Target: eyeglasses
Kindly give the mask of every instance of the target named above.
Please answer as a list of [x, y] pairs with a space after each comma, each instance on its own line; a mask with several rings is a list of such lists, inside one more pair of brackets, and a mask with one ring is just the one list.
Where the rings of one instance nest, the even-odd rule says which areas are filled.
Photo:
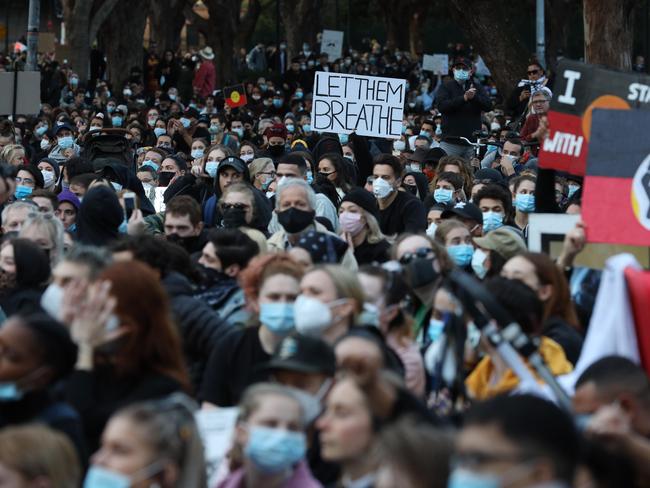
[[21, 184], [21, 183], [26, 184], [35, 184], [35, 183], [34, 179], [30, 178], [16, 177], [15, 178], [16, 183]]
[[541, 71], [538, 69], [533, 70], [527, 71], [527, 74], [530, 75], [535, 75], [539, 73]]
[[419, 258], [424, 259], [435, 256], [432, 248], [422, 248], [417, 248], [414, 252], [406, 253], [399, 259], [400, 264], [404, 265], [409, 263], [415, 259]]
[[271, 171], [269, 172], [260, 172], [257, 174], [264, 175], [268, 175], [272, 177], [270, 178], [275, 178], [276, 174], [276, 172], [275, 171]]

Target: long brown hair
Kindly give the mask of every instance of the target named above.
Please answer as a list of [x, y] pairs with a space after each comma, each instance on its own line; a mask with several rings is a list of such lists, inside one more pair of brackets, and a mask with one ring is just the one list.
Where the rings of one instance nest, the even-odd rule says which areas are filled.
[[161, 284], [157, 274], [146, 264], [136, 261], [112, 264], [101, 274], [100, 279], [111, 282], [111, 294], [117, 301], [115, 312], [121, 323], [130, 330], [121, 346], [115, 366], [118, 373], [126, 375], [141, 372], [153, 372], [166, 375], [180, 382], [184, 387], [188, 388], [189, 381], [183, 358], [180, 339], [171, 316], [169, 299]]
[[520, 256], [532, 263], [535, 268], [537, 275], [541, 285], [551, 285], [553, 291], [550, 297], [544, 304], [543, 322], [552, 317], [559, 317], [573, 327], [579, 330], [581, 329], [575, 308], [571, 300], [570, 289], [566, 278], [562, 272], [548, 255], [541, 253], [525, 253]]

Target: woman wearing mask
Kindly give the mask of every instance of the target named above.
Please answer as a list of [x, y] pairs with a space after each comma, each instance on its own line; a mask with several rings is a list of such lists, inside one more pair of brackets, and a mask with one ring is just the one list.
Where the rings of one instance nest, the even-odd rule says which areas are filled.
[[476, 247], [473, 254], [471, 265], [476, 276], [481, 280], [499, 275], [507, 261], [517, 255], [525, 253], [527, 249], [524, 241], [512, 230], [503, 227], [498, 229], [491, 231], [482, 237], [477, 237], [473, 239], [474, 243]]
[[248, 165], [254, 160], [258, 152], [257, 147], [253, 143], [248, 141], [244, 141], [240, 146], [239, 153], [239, 157]]
[[280, 253], [260, 256], [252, 260], [248, 266], [240, 275], [240, 281], [245, 295], [248, 308], [256, 315], [256, 322], [245, 328], [233, 330], [224, 337], [220, 344], [210, 356], [199, 398], [206, 403], [219, 406], [232, 406], [238, 403], [243, 392], [247, 386], [265, 377], [255, 367], [268, 361], [280, 341], [294, 329], [294, 302], [300, 291], [299, 283], [302, 276], [302, 268], [286, 254]]
[[88, 446], [92, 453], [97, 449], [101, 433], [111, 415], [120, 408], [135, 402], [157, 398], [188, 388], [189, 382], [177, 330], [171, 319], [169, 299], [160, 282], [159, 276], [149, 267], [137, 261], [114, 264], [103, 271], [98, 280], [88, 287], [76, 281], [66, 291], [63, 305], [71, 310], [70, 331], [79, 348], [75, 370], [64, 385], [67, 399], [81, 415]]
[[195, 161], [200, 160], [203, 158], [208, 145], [205, 139], [201, 138], [197, 138], [192, 141], [191, 150], [191, 158]]
[[266, 192], [270, 191], [270, 186], [275, 180], [275, 166], [270, 158], [263, 157], [261, 158], [255, 158], [249, 165], [250, 181], [253, 186], [262, 192]]
[[64, 436], [42, 425], [27, 425], [23, 426], [5, 428], [0, 433], [0, 471], [2, 475], [2, 482], [4, 486], [17, 488], [32, 487], [79, 488], [81, 476], [80, 460], [69, 440]]
[[305, 414], [299, 398], [292, 389], [278, 385], [266, 383], [259, 383], [249, 388], [244, 394], [239, 407], [240, 411], [236, 429], [234, 445], [230, 454], [230, 465], [231, 473], [217, 488], [317, 488], [322, 485], [314, 479], [305, 460], [307, 448]]
[[454, 219], [448, 219], [439, 224], [435, 233], [435, 240], [446, 247], [447, 252], [457, 266], [466, 270], [470, 269], [474, 249], [471, 235], [466, 225], [461, 222]]
[[38, 164], [38, 169], [40, 170], [43, 177], [43, 188], [46, 190], [54, 191], [54, 187], [55, 187], [59, 179], [60, 171], [58, 163], [54, 160], [47, 158], [43, 158]]
[[294, 319], [297, 332], [307, 335], [321, 338], [331, 344], [346, 333], [356, 322], [357, 316], [361, 312], [364, 301], [364, 295], [360, 284], [355, 274], [347, 268], [339, 265], [322, 265], [314, 268], [305, 274], [300, 283], [300, 294], [297, 298], [294, 307]]
[[190, 398], [182, 394], [176, 394], [164, 399], [134, 404], [119, 411], [111, 417], [103, 433], [100, 448], [91, 458], [92, 463], [84, 482], [84, 488], [118, 487], [206, 488], [206, 469], [203, 451], [203, 444], [194, 417], [196, 407]]
[[334, 184], [339, 198], [342, 199], [353, 187], [350, 181], [347, 167], [348, 163], [345, 162], [343, 157], [335, 153], [329, 153], [322, 156], [318, 162], [317, 166], [319, 175], [324, 177]]
[[583, 340], [576, 311], [571, 298], [569, 286], [565, 277], [561, 270], [545, 253], [522, 253], [507, 260], [500, 275], [508, 278], [522, 281], [536, 292], [544, 307], [542, 325], [542, 334], [556, 341], [564, 350], [567, 358], [575, 365], [581, 352]]
[[518, 176], [514, 182], [513, 192], [515, 196], [513, 203], [515, 210], [515, 215], [514, 222], [517, 227], [524, 232], [524, 235], [527, 236], [528, 221], [530, 213], [535, 212], [535, 195], [536, 179], [534, 176]]
[[50, 277], [50, 265], [48, 257], [38, 245], [27, 239], [14, 239], [3, 242], [0, 248], [0, 307], [7, 317], [20, 311], [27, 311], [36, 309], [40, 303], [40, 298]]
[[19, 237], [31, 240], [41, 248], [49, 258], [52, 267], [53, 269], [63, 256], [64, 242], [64, 230], [62, 222], [51, 214], [33, 213], [28, 215], [19, 233]]
[[446, 209], [446, 205], [436, 203], [431, 206], [427, 211], [427, 226], [426, 235], [433, 239], [438, 226], [442, 221], [441, 215]]
[[433, 180], [431, 185], [433, 202], [438, 204], [451, 205], [455, 204], [457, 202], [466, 200], [463, 190], [463, 182], [462, 178], [459, 174], [451, 172], [445, 172], [437, 175], [437, 177]]
[[44, 184], [43, 176], [37, 167], [29, 165], [21, 165], [18, 170], [15, 178], [16, 186], [14, 193], [15, 200], [18, 200], [26, 198], [36, 189], [42, 189]]
[[201, 176], [207, 176], [212, 179], [216, 176], [219, 165], [220, 162], [227, 157], [235, 155], [234, 154], [231, 149], [219, 144], [216, 144], [209, 147], [205, 152], [205, 156], [202, 167], [203, 173]]
[[379, 211], [374, 195], [361, 188], [353, 188], [343, 199], [339, 208], [339, 223], [341, 231], [341, 236], [354, 250], [355, 259], [359, 265], [387, 261], [389, 257], [390, 245], [381, 232], [377, 218]]
[[223, 219], [221, 223], [222, 227], [227, 228], [239, 228], [256, 241], [263, 253], [266, 249], [266, 231], [268, 224], [259, 214], [254, 192], [251, 186], [245, 183], [235, 183], [226, 187], [219, 201], [218, 206]]

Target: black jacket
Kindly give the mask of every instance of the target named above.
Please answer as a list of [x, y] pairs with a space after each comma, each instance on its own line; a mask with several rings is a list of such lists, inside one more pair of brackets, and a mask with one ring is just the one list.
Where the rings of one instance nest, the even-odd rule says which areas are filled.
[[228, 329], [226, 325], [213, 310], [210, 306], [192, 296], [194, 291], [192, 285], [186, 277], [173, 271], [163, 278], [162, 283], [170, 297], [172, 313], [179, 330], [182, 341], [183, 349], [193, 387], [196, 392], [200, 385], [210, 354], [221, 337]]
[[[454, 80], [448, 81], [441, 86], [437, 95], [437, 106], [442, 114], [442, 125], [443, 139], [453, 143], [463, 143], [453, 138], [464, 137], [473, 140], [472, 133], [481, 129], [481, 112], [488, 111], [492, 108], [492, 104], [488, 96], [476, 80], [471, 79], [462, 84]], [[473, 99], [465, 102], [464, 93], [473, 86], [477, 89], [476, 93]]]

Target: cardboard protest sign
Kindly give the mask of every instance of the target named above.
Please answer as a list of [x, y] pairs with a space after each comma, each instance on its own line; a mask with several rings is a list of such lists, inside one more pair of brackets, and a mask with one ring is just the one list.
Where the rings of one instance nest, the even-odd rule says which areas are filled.
[[642, 111], [608, 110], [595, 109], [591, 116], [591, 139], [583, 191], [582, 214], [587, 225], [587, 238], [589, 242], [615, 243], [642, 246], [650, 246], [650, 139], [647, 135], [647, 128], [650, 124], [650, 112]]
[[447, 75], [449, 71], [449, 56], [446, 54], [439, 54], [427, 55], [423, 55], [422, 68], [425, 71], [431, 71], [435, 75]]
[[315, 76], [311, 119], [312, 129], [318, 132], [331, 132], [341, 134], [348, 134], [355, 132], [360, 135], [395, 139], [401, 137], [401, 131], [406, 90], [406, 80], [399, 79], [325, 72], [316, 72]]
[[[0, 115], [22, 114], [29, 115], [35, 115], [39, 113], [41, 108], [40, 103], [40, 95], [41, 77], [39, 71], [21, 71], [17, 72], [4, 72], [0, 73], [0, 93], [4, 94], [0, 98]], [[14, 100], [14, 92], [16, 96]]]
[[236, 406], [227, 408], [209, 409], [198, 410], [195, 415], [198, 429], [204, 444], [204, 452], [206, 464], [208, 481], [210, 486], [217, 486], [220, 465], [224, 460], [228, 451], [232, 446], [233, 436], [237, 419], [239, 414], [239, 410]]
[[344, 33], [341, 31], [327, 30], [323, 30], [321, 40], [321, 46], [320, 53], [327, 53], [329, 61], [332, 62], [342, 57], [343, 41]]
[[601, 68], [576, 61], [562, 60], [558, 66], [553, 98], [548, 116], [550, 131], [549, 137], [541, 146], [539, 156], [539, 166], [554, 169], [584, 176], [591, 130], [592, 112], [595, 108], [628, 109], [650, 109], [650, 76], [633, 73], [625, 73]]

